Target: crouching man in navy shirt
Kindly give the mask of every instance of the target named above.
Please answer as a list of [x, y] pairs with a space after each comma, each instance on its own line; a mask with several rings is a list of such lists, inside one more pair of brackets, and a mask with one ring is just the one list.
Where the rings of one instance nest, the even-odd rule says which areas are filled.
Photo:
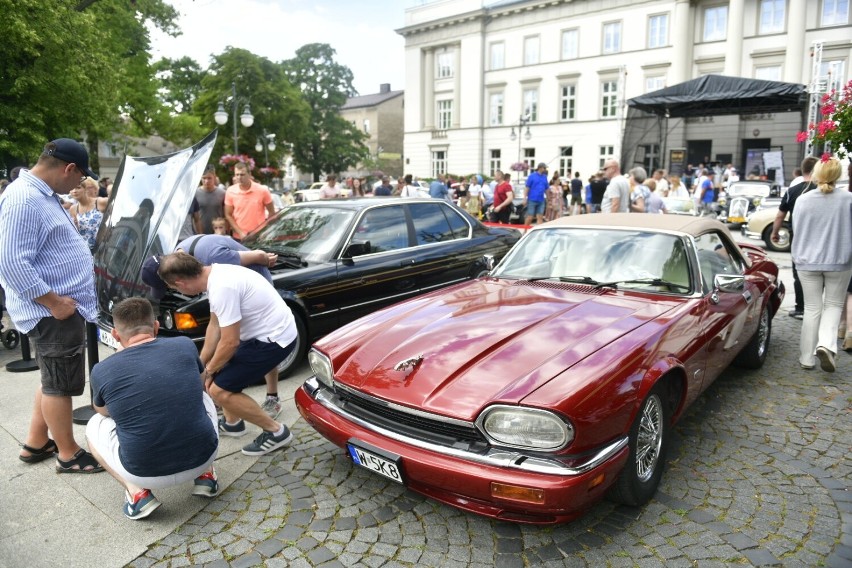
[[126, 488], [124, 510], [125, 516], [134, 520], [147, 517], [161, 504], [151, 492], [151, 488], [163, 488], [194, 480], [193, 495], [215, 497], [219, 489], [213, 465], [218, 449], [217, 413], [213, 401], [205, 391], [201, 377], [203, 367], [193, 342], [187, 337], [157, 338], [158, 326], [149, 300], [137, 297], [124, 300], [113, 309], [114, 326], [113, 336], [121, 345], [121, 350], [93, 367], [90, 379], [93, 395], [93, 405], [97, 413], [87, 424], [86, 433], [91, 452], [109, 473]]

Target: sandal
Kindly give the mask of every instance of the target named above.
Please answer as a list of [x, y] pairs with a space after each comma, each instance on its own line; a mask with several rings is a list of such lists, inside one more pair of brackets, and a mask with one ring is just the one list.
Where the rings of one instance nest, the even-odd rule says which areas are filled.
[[53, 456], [58, 450], [57, 446], [53, 440], [48, 438], [47, 442], [40, 448], [34, 448], [22, 443], [21, 447], [31, 455], [27, 456], [20, 455], [18, 456], [20, 460], [26, 463], [38, 463]]
[[64, 461], [58, 458], [56, 468], [57, 473], [69, 473], [88, 474], [101, 472], [105, 470], [97, 461], [92, 454], [81, 448], [70, 460]]

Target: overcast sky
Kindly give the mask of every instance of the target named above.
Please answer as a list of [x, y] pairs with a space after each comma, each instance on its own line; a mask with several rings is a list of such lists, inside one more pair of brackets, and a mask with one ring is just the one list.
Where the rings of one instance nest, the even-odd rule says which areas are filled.
[[178, 24], [183, 33], [178, 38], [171, 38], [155, 30], [152, 34], [153, 55], [155, 60], [161, 57], [178, 58], [189, 55], [205, 69], [209, 64], [211, 54], [219, 54], [228, 46], [242, 48], [276, 62], [292, 58], [299, 47], [309, 43], [329, 43], [336, 51], [336, 61], [349, 67], [353, 72], [355, 89], [362, 95], [378, 93], [380, 83], [390, 83], [392, 90], [404, 89], [404, 39], [393, 31], [404, 26], [404, 8], [420, 3], [420, 0], [165, 0], [176, 8], [180, 15]]

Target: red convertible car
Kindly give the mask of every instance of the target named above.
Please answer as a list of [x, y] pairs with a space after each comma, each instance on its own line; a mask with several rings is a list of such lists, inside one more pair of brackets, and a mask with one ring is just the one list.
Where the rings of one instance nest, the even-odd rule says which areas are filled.
[[486, 516], [522, 523], [559, 523], [576, 518], [607, 493], [617, 501], [638, 506], [653, 497], [662, 475], [672, 425], [730, 363], [758, 369], [767, 357], [772, 319], [785, 295], [776, 265], [758, 247], [736, 244], [725, 226], [715, 220], [675, 215], [599, 214], [568, 217], [532, 228], [488, 276], [397, 304], [347, 325], [316, 343], [309, 356], [314, 374], [295, 394], [302, 416], [325, 437], [345, 449], [354, 463], [439, 501]]

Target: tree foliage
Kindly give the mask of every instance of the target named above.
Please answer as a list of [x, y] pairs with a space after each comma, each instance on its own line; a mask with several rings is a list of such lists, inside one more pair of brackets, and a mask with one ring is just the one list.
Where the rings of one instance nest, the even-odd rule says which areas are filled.
[[150, 116], [156, 114], [159, 105], [149, 59], [150, 44], [147, 23], [151, 23], [167, 33], [178, 33], [173, 24], [177, 15], [172, 7], [161, 0], [55, 0], [48, 8], [38, 0], [0, 0], [0, 11], [4, 19], [3, 53], [0, 57], [0, 159], [8, 165], [33, 162], [46, 141], [58, 137], [79, 138], [82, 132], [88, 133], [90, 144], [99, 137], [121, 130], [123, 117], [140, 126], [151, 124]]
[[295, 57], [282, 63], [290, 82], [300, 88], [303, 97], [310, 109], [310, 127], [298, 133], [293, 140], [293, 160], [299, 169], [312, 173], [314, 181], [324, 172], [338, 172], [356, 164], [368, 156], [368, 151], [363, 142], [366, 136], [338, 113], [348, 98], [357, 94], [352, 85], [353, 75], [349, 68], [334, 61], [335, 50], [327, 44], [313, 43], [297, 49]]

